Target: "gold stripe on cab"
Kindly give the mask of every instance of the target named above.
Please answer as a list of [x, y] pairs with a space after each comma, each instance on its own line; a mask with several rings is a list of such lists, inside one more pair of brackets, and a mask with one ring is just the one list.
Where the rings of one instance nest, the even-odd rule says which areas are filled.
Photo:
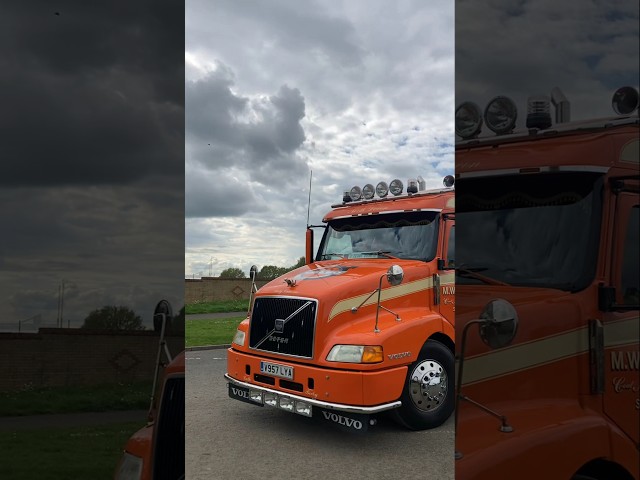
[[[432, 288], [433, 284], [432, 277], [419, 280], [381, 290], [381, 301], [385, 301], [391, 299], [415, 293]], [[365, 294], [339, 301], [335, 304], [330, 313], [327, 322], [329, 322], [335, 317], [340, 314], [351, 310], [351, 308], [360, 306], [366, 300], [370, 293]], [[377, 304], [377, 294], [373, 294], [362, 306]]]
[[[587, 352], [589, 347], [588, 334], [588, 327], [581, 328], [531, 342], [516, 345], [466, 359], [465, 362], [463, 384], [468, 385], [489, 379], [498, 377], [550, 363]], [[639, 332], [638, 317], [627, 319], [604, 324], [605, 347], [617, 346], [637, 343]]]
[[[415, 293], [433, 288], [433, 279], [431, 277], [384, 289], [381, 294], [381, 301], [384, 301]], [[327, 323], [340, 314], [351, 310], [351, 308], [360, 306], [371, 293], [367, 293], [359, 296], [353, 297], [337, 302], [332, 309], [328, 318]], [[447, 285], [455, 283], [455, 274], [452, 272], [440, 275], [440, 285]], [[377, 295], [373, 294], [362, 306], [371, 305], [377, 303]]]

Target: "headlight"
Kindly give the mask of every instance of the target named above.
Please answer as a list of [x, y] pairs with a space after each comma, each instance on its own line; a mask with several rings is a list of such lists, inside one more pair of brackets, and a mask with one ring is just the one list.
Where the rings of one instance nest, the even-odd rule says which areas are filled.
[[125, 452], [121, 460], [120, 465], [115, 477], [116, 480], [139, 480], [141, 476], [143, 464], [143, 460], [140, 458]]
[[335, 362], [354, 363], [379, 363], [383, 361], [383, 351], [382, 346], [343, 345], [335, 345], [328, 354], [327, 361]]
[[515, 125], [517, 117], [517, 109], [515, 104], [510, 98], [503, 96], [498, 96], [491, 100], [485, 109], [484, 114], [484, 120], [488, 127], [496, 134], [505, 134], [511, 132]]
[[362, 197], [362, 191], [360, 187], [359, 186], [355, 186], [351, 188], [350, 193], [350, 197], [353, 202], [360, 200]]
[[473, 138], [480, 133], [482, 125], [482, 115], [480, 109], [475, 103], [469, 102], [464, 102], [455, 109], [455, 133], [466, 140], [467, 139]]
[[378, 197], [383, 198], [387, 196], [389, 189], [387, 183], [382, 181], [377, 184], [376, 189], [376, 193]]
[[400, 179], [395, 179], [390, 182], [389, 186], [389, 190], [394, 196], [398, 196], [399, 195], [403, 192], [403, 188], [404, 188], [403, 184]]
[[362, 194], [365, 199], [369, 200], [373, 198], [375, 193], [375, 189], [372, 184], [367, 184], [363, 187], [362, 192]]
[[244, 346], [245, 338], [245, 332], [239, 329], [238, 329], [234, 337], [233, 342], [234, 343], [240, 346]]

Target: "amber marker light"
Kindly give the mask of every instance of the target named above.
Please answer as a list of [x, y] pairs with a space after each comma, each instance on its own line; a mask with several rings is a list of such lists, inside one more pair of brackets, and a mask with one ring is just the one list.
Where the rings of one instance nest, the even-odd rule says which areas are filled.
[[332, 362], [355, 363], [379, 363], [383, 361], [383, 351], [382, 346], [352, 345], [335, 345], [328, 354], [327, 361]]
[[382, 346], [364, 346], [362, 357], [362, 363], [379, 363], [383, 361], [383, 351]]

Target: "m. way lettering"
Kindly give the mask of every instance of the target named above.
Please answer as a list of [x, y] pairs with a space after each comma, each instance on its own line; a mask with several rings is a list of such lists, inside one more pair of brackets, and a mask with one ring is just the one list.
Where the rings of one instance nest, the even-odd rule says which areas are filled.
[[640, 369], [640, 351], [611, 351], [611, 366], [612, 370], [636, 370]]
[[334, 413], [322, 411], [325, 419], [332, 421], [335, 423], [359, 430], [362, 429], [362, 422], [358, 420], [353, 419]]
[[442, 294], [445, 295], [455, 295], [455, 286], [442, 286]]
[[231, 389], [233, 394], [244, 398], [249, 399], [249, 393], [246, 391], [236, 388], [232, 386]]

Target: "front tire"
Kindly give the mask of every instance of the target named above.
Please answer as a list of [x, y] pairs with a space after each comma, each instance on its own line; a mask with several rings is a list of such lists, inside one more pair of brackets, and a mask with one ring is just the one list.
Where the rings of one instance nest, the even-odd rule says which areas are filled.
[[428, 340], [422, 348], [417, 361], [409, 366], [407, 376], [401, 397], [402, 406], [393, 411], [393, 416], [398, 423], [412, 430], [423, 430], [437, 427], [446, 421], [454, 410], [454, 357], [451, 351], [441, 343], [434, 340]]

